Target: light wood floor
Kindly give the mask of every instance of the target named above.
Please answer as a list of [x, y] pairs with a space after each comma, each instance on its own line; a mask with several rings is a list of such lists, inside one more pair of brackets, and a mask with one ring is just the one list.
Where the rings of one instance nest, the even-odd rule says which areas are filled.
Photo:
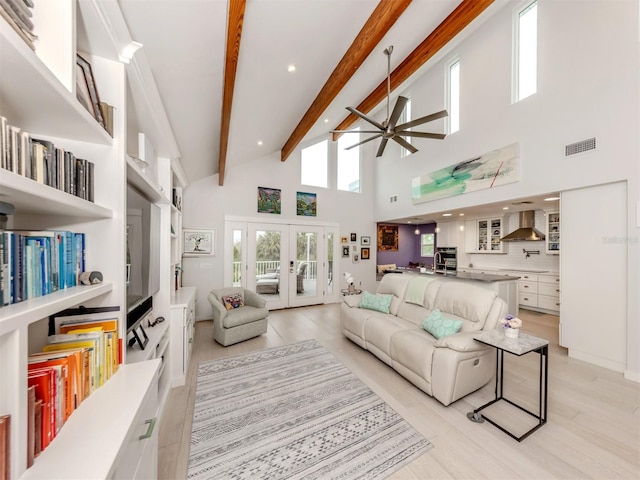
[[[212, 323], [208, 321], [197, 322], [195, 343], [187, 386], [171, 389], [164, 411], [159, 434], [159, 479], [186, 479], [197, 364], [202, 361], [314, 338], [332, 352], [364, 382], [434, 444], [434, 448], [395, 474], [393, 479], [446, 479], [450, 478], [531, 479], [636, 479], [640, 478], [640, 385], [623, 378], [621, 374], [568, 358], [566, 350], [558, 345], [558, 317], [521, 310], [520, 315], [524, 323], [524, 331], [550, 340], [548, 422], [520, 444], [489, 423], [476, 424], [467, 420], [466, 413], [493, 399], [493, 382], [476, 392], [446, 407], [414, 387], [375, 357], [344, 338], [339, 331], [339, 305], [334, 304], [275, 311], [271, 311], [268, 334], [227, 348], [218, 345], [212, 338]], [[505, 355], [505, 396], [537, 409], [539, 355], [529, 354], [521, 357]], [[529, 416], [521, 412], [517, 415], [496, 405], [491, 418], [504, 419], [516, 430], [528, 428], [520, 419]]]

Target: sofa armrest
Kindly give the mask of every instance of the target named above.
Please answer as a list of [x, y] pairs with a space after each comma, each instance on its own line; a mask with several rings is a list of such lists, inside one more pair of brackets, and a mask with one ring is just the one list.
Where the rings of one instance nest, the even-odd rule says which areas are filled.
[[360, 294], [356, 294], [358, 295], [349, 295], [343, 296], [343, 303], [352, 308], [356, 308], [360, 306], [359, 305], [362, 295]]
[[491, 348], [486, 345], [476, 341], [472, 337], [479, 332], [462, 332], [444, 337], [437, 340], [434, 345], [438, 348], [449, 348], [456, 351], [463, 352], [483, 351]]

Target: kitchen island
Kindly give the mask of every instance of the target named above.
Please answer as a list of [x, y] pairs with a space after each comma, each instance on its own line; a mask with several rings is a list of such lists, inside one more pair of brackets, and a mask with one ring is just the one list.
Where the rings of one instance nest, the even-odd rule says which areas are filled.
[[422, 275], [436, 277], [442, 281], [457, 281], [470, 282], [477, 286], [494, 291], [507, 303], [509, 313], [517, 317], [519, 311], [518, 288], [518, 281], [520, 277], [507, 274], [502, 275], [498, 274], [490, 274], [470, 272], [445, 272], [427, 270], [422, 272], [418, 269], [401, 268], [394, 270], [388, 270], [383, 273], [388, 274]]

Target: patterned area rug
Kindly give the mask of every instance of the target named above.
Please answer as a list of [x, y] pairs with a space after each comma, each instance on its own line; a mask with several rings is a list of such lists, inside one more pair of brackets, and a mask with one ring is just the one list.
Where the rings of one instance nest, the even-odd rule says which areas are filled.
[[187, 478], [194, 479], [379, 479], [384, 478], [432, 448], [431, 444], [332, 355], [317, 342], [312, 340], [202, 363], [198, 372]]

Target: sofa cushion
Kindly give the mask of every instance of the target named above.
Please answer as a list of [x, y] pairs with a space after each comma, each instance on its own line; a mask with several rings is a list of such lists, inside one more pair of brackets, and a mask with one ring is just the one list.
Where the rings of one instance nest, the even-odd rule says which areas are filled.
[[398, 311], [397, 316], [412, 323], [415, 326], [420, 327], [425, 317], [431, 313], [431, 311], [423, 307], [423, 306], [402, 302]]
[[497, 293], [474, 285], [461, 282], [442, 282], [435, 300], [434, 307], [446, 314], [453, 314], [454, 316], [464, 320], [462, 331], [482, 329], [485, 321], [494, 303]]
[[244, 306], [244, 302], [241, 294], [233, 294], [231, 295], [227, 295], [222, 297], [222, 302], [226, 309], [230, 310]]
[[410, 276], [402, 274], [386, 274], [381, 280], [376, 293], [381, 294], [388, 294], [393, 295], [393, 297], [389, 312], [393, 315], [397, 315], [400, 306], [404, 298], [407, 285], [411, 279]]
[[367, 319], [364, 325], [364, 338], [368, 348], [372, 345], [389, 357], [390, 355], [390, 342], [394, 335], [398, 332], [409, 329], [416, 329], [414, 326], [401, 319], [391, 315], [386, 315], [378, 313], [373, 313]]
[[460, 331], [463, 322], [460, 320], [449, 318], [442, 314], [440, 310], [436, 309], [423, 320], [422, 328], [438, 339], [451, 335]]
[[390, 355], [392, 359], [392, 365], [399, 364], [410, 370], [428, 382], [431, 382], [432, 374], [432, 363], [435, 339], [423, 330], [418, 327], [396, 332], [392, 337], [390, 344]]
[[384, 313], [389, 313], [389, 309], [391, 304], [392, 299], [392, 295], [372, 294], [366, 291], [364, 291], [360, 300], [359, 307], [361, 308], [378, 311]]

